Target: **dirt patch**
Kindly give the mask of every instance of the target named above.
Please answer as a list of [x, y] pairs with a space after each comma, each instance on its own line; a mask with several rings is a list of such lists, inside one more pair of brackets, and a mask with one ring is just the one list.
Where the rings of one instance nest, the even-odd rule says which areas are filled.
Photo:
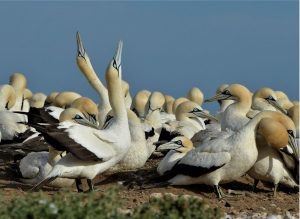
[[[137, 171], [132, 171], [117, 173], [107, 173], [97, 177], [94, 181], [96, 192], [100, 194], [112, 185], [121, 184], [123, 188], [120, 192], [120, 197], [124, 200], [126, 208], [132, 209], [141, 204], [149, 201], [150, 195], [154, 193], [172, 193], [178, 195], [182, 195], [186, 194], [200, 197], [213, 207], [217, 206], [221, 208], [227, 213], [233, 216], [244, 214], [252, 215], [256, 213], [276, 214], [285, 215], [287, 211], [292, 215], [299, 218], [299, 192], [279, 185], [277, 197], [274, 197], [272, 189], [260, 183], [257, 188], [256, 193], [252, 192], [252, 185], [253, 181], [249, 176], [244, 176], [233, 182], [222, 185], [223, 190], [232, 196], [221, 200], [217, 199], [212, 187], [204, 185], [194, 185], [181, 187], [165, 186], [161, 186], [157, 185], [153, 188], [147, 188], [155, 185], [148, 184], [143, 186], [144, 182], [157, 176], [156, 169], [159, 159], [150, 159], [142, 169]], [[10, 200], [20, 196], [26, 195], [31, 186], [25, 185], [21, 183], [16, 179], [17, 173], [11, 168], [11, 164], [0, 166], [0, 189], [2, 197], [6, 200]], [[43, 192], [49, 195], [57, 193], [58, 189], [54, 188], [43, 188]], [[70, 191], [76, 193], [75, 185]], [[83, 188], [87, 189], [86, 181]]]

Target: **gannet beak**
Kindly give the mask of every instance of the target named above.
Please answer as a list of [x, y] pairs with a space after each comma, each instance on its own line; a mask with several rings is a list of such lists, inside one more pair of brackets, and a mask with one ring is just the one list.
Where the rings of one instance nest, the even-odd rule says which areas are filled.
[[222, 100], [231, 99], [232, 95], [230, 95], [219, 93], [221, 94], [218, 94], [210, 98], [204, 100], [206, 101], [203, 102], [211, 102], [219, 100]]
[[218, 122], [218, 119], [214, 116], [208, 113], [203, 110], [195, 112], [192, 113], [194, 114], [198, 117], [205, 119], [208, 119], [213, 120]]
[[79, 32], [76, 33], [77, 45], [77, 56], [80, 57], [85, 58], [86, 53], [82, 42], [81, 39]]
[[95, 124], [90, 121], [86, 119], [75, 119], [75, 121], [79, 124], [90, 127], [98, 129], [98, 128], [97, 124]]
[[289, 145], [292, 149], [296, 159], [298, 160], [299, 159], [299, 155], [298, 146], [296, 142], [294, 137], [289, 134], [288, 137], [289, 135], [288, 143]]
[[269, 103], [270, 104], [274, 107], [280, 111], [285, 114], [287, 114], [287, 111], [280, 106], [276, 100], [271, 99], [267, 99], [267, 100]]
[[119, 78], [122, 79], [122, 73], [121, 60], [122, 54], [123, 42], [121, 39], [118, 43], [117, 49], [113, 59], [113, 67], [117, 69], [119, 73]]
[[173, 142], [169, 142], [164, 144], [163, 144], [159, 146], [156, 150], [158, 151], [173, 150], [177, 149], [181, 147], [181, 145], [176, 144]]

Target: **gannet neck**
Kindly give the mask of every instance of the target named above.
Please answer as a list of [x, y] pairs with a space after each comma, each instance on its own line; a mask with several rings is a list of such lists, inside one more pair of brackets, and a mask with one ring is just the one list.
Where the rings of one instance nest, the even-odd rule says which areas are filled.
[[70, 106], [74, 100], [82, 96], [76, 92], [66, 91], [58, 94], [55, 98], [54, 102], [54, 106], [60, 107], [62, 108], [66, 108]]
[[261, 111], [266, 110], [270, 110], [274, 111], [278, 110], [284, 113], [285, 115], [286, 111], [286, 110], [281, 107], [278, 102], [277, 99], [275, 92], [270, 88], [268, 88], [264, 87], [256, 91], [253, 96], [252, 109]]
[[38, 108], [42, 108], [44, 106], [45, 102], [45, 101], [47, 97], [45, 94], [41, 93], [35, 93], [29, 101], [30, 105], [30, 107]]
[[22, 92], [22, 94], [25, 89], [26, 89], [27, 83], [26, 77], [21, 73], [15, 73], [11, 75], [9, 81], [10, 81], [9, 84], [15, 88], [16, 92]]
[[122, 88], [125, 99], [126, 108], [130, 108], [132, 104], [132, 99], [131, 95], [129, 91], [129, 87], [130, 88], [128, 83], [126, 81], [122, 80]]
[[165, 102], [165, 99], [163, 94], [159, 92], [155, 91], [156, 92], [152, 92], [149, 98], [145, 108], [145, 114], [146, 116], [151, 113], [155, 111], [161, 111]]
[[204, 98], [203, 93], [200, 89], [196, 87], [192, 87], [189, 91], [187, 95], [187, 98], [191, 101], [195, 102], [196, 103], [200, 105], [198, 106], [201, 106], [203, 102]]
[[181, 98], [177, 98], [173, 103], [173, 107], [172, 108], [173, 114], [176, 114], [176, 110], [179, 105], [184, 102], [188, 101], [190, 100], [184, 97], [179, 97]]
[[121, 78], [120, 72], [121, 64], [122, 42], [123, 41], [120, 41], [115, 55], [111, 62], [108, 66], [106, 72], [106, 77], [107, 87], [109, 95], [109, 101], [112, 109], [116, 118], [116, 122], [118, 120], [126, 120], [128, 126], [126, 107], [121, 84]]
[[78, 51], [76, 59], [78, 67], [84, 75], [92, 87], [95, 89], [98, 94], [100, 98], [100, 103], [99, 107], [102, 108], [108, 108], [107, 112], [108, 110], [109, 112], [109, 103], [108, 96], [108, 92], [106, 88], [102, 83], [98, 77], [91, 63], [90, 59], [83, 46], [83, 44], [81, 40], [79, 32], [77, 32], [77, 51]]
[[259, 123], [257, 130], [258, 131], [256, 132], [264, 137], [263, 144], [264, 145], [269, 145], [275, 148], [280, 148], [285, 147], [288, 143], [289, 138], [287, 130], [284, 126], [284, 125], [277, 121], [271, 118], [263, 118]]
[[50, 105], [54, 103], [55, 99], [55, 97], [60, 93], [58, 92], [53, 92], [51, 93], [47, 96], [47, 97], [45, 101], [45, 104]]
[[14, 89], [11, 85], [5, 84], [7, 85], [1, 85], [0, 88], [0, 110], [4, 110], [5, 109], [9, 110], [10, 109], [15, 105], [16, 101], [16, 94]]
[[164, 108], [165, 112], [169, 114], [173, 114], [173, 109], [172, 111], [174, 100], [175, 102], [175, 98], [173, 98], [173, 97], [169, 95], [165, 95], [165, 101]]
[[144, 118], [145, 116], [145, 108], [149, 98], [151, 94], [151, 92], [147, 90], [141, 90], [134, 96], [132, 105], [132, 109], [140, 118]]
[[246, 115], [250, 109], [251, 108], [252, 100], [252, 96], [250, 91], [245, 87], [241, 85], [237, 84], [233, 84], [229, 86], [228, 89], [233, 96], [236, 97], [236, 102], [233, 103], [227, 108], [234, 109], [236, 113], [237, 112], [242, 113], [240, 114]]

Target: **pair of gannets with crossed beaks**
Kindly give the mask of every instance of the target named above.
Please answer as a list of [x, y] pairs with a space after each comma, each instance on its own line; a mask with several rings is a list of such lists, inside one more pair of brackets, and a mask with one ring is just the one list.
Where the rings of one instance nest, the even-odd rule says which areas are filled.
[[42, 134], [45, 135], [47, 141], [54, 141], [61, 147], [65, 148], [69, 153], [56, 163], [52, 170], [43, 181], [36, 185], [33, 189], [38, 189], [52, 181], [57, 177], [78, 179], [83, 178], [87, 179], [90, 190], [93, 190], [92, 179], [99, 174], [107, 170], [117, 164], [126, 154], [130, 146], [130, 135], [127, 115], [123, 93], [121, 85], [121, 64], [122, 42], [120, 41], [115, 55], [106, 70], [106, 77], [109, 99], [109, 101], [115, 116], [114, 122], [106, 128], [101, 130], [94, 128], [68, 122], [64, 122], [54, 126], [46, 127], [45, 131], [41, 130]]
[[[111, 109], [108, 93], [107, 88], [103, 85], [101, 81], [98, 77], [93, 67], [89, 57], [83, 45], [79, 32], [78, 31], [76, 35], [77, 41], [77, 54], [76, 61], [79, 68], [86, 78], [90, 84], [95, 90], [99, 96], [100, 98], [98, 107], [99, 111], [99, 119], [98, 117], [99, 122], [99, 126], [102, 127], [104, 124], [106, 117], [108, 113]], [[132, 104], [132, 99], [129, 90], [129, 85], [126, 81], [122, 80], [121, 83], [122, 88], [125, 99], [125, 104], [127, 108], [130, 108]], [[120, 75], [122, 75], [122, 68], [120, 65], [119, 68]]]
[[[222, 199], [223, 195], [219, 187], [220, 183], [230, 182], [245, 174], [254, 164], [256, 161], [258, 154], [255, 137], [258, 132], [261, 136], [265, 136], [271, 131], [262, 124], [269, 123], [264, 119], [272, 119], [280, 123], [285, 127], [286, 132], [288, 128], [284, 122], [288, 118], [277, 112], [265, 111], [260, 113], [251, 120], [243, 127], [238, 131], [236, 131], [226, 138], [217, 138], [211, 141], [204, 143], [196, 148], [189, 151], [180, 159], [175, 164], [168, 172], [174, 176], [168, 182], [172, 185], [206, 184], [214, 186], [218, 197]], [[288, 142], [282, 142], [282, 147]], [[265, 139], [274, 141], [277, 139]]]

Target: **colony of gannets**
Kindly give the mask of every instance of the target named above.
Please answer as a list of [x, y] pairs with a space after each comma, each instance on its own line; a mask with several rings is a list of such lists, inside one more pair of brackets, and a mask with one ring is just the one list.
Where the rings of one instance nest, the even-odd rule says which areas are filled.
[[[76, 34], [77, 50], [76, 62], [78, 67], [100, 98], [96, 102], [73, 91], [54, 91], [47, 95], [41, 92], [32, 93], [27, 86], [29, 83], [23, 73], [15, 73], [11, 75], [7, 84], [0, 84], [0, 159], [4, 162], [13, 161], [18, 164], [19, 180], [32, 186], [33, 190], [42, 189], [43, 186], [70, 187], [75, 181], [78, 192], [83, 191], [81, 179], [86, 179], [90, 190], [94, 190], [93, 179], [98, 175], [108, 172], [135, 171], [143, 167], [152, 154], [163, 156], [155, 159], [161, 159], [157, 167], [157, 173], [164, 178], [156, 178], [160, 184], [177, 185], [204, 184], [214, 186], [218, 199], [226, 196], [221, 189], [220, 184], [233, 181], [246, 174], [253, 178], [255, 188], [258, 182], [273, 184], [275, 197], [279, 183], [292, 187], [299, 187], [299, 102], [290, 100], [286, 93], [266, 87], [251, 91], [243, 84], [223, 84], [216, 88], [216, 95], [204, 100], [204, 94], [198, 87], [192, 87], [181, 98], [157, 91], [142, 90], [131, 96], [130, 87], [135, 85], [122, 79], [123, 72], [121, 63], [123, 42], [119, 41], [116, 51], [105, 72], [106, 84], [101, 81], [93, 67], [79, 33]], [[204, 108], [203, 103], [218, 101], [220, 107], [214, 114]]]

